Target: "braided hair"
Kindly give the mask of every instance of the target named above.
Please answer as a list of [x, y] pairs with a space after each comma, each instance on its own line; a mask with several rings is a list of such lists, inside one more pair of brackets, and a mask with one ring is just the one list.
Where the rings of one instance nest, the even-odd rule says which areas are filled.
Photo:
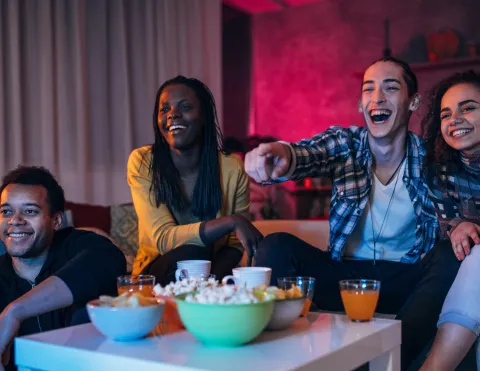
[[[214, 97], [208, 87], [197, 79], [178, 76], [163, 83], [157, 91], [153, 115], [153, 125], [155, 140], [151, 148], [152, 159], [149, 170], [152, 180], [150, 191], [154, 196], [156, 205], [165, 204], [170, 208], [179, 211], [184, 211], [190, 205], [193, 215], [203, 221], [214, 219], [222, 206], [222, 191], [220, 182], [219, 151], [226, 153], [223, 149], [223, 137], [219, 126]], [[199, 174], [193, 192], [191, 205], [182, 191], [181, 185], [180, 174], [173, 162], [169, 145], [161, 133], [158, 125], [159, 103], [160, 95], [167, 86], [180, 84], [185, 85], [194, 91], [199, 101], [205, 124], [202, 137], [203, 142], [200, 155]]]

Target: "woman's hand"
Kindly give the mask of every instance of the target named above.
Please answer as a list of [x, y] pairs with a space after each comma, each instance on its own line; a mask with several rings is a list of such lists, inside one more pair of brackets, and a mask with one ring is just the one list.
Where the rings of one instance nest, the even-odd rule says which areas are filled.
[[452, 246], [454, 252], [458, 260], [463, 260], [466, 256], [470, 254], [471, 246], [471, 241], [473, 241], [475, 245], [480, 244], [480, 226], [474, 223], [468, 222], [462, 222], [452, 232], [448, 232]]
[[258, 248], [258, 245], [263, 238], [263, 235], [253, 225], [248, 219], [241, 215], [236, 214], [231, 216], [234, 222], [234, 231], [237, 237], [242, 244], [247, 253], [248, 257], [254, 257], [255, 253]]

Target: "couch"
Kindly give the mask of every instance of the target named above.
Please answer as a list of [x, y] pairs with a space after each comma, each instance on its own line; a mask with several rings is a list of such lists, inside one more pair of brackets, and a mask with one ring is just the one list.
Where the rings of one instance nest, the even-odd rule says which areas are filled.
[[[67, 224], [77, 228], [88, 229], [111, 238], [123, 252], [127, 260], [127, 267], [130, 271], [138, 248], [138, 229], [137, 231], [138, 220], [132, 203], [109, 206], [101, 206], [66, 202], [66, 208]], [[260, 220], [252, 222], [264, 236], [276, 232], [288, 232], [300, 237], [309, 243], [323, 250], [327, 250], [329, 232], [328, 221], [324, 220]], [[247, 260], [245, 254], [240, 265], [245, 265]]]

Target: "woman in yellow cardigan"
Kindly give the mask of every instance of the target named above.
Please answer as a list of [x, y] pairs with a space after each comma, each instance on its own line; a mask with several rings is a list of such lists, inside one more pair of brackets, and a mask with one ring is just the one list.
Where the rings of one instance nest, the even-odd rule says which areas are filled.
[[195, 259], [212, 260], [211, 272], [219, 279], [228, 274], [241, 260], [245, 248], [251, 256], [262, 238], [261, 234], [246, 218], [249, 206], [249, 180], [244, 170], [242, 161], [238, 157], [225, 153], [222, 149], [222, 137], [218, 122], [214, 98], [207, 86], [197, 79], [179, 76], [165, 82], [157, 92], [153, 117], [155, 140], [153, 145], [136, 149], [131, 153], [128, 163], [128, 181], [139, 222], [139, 250], [133, 266], [133, 274], [153, 274], [162, 286], [173, 280], [177, 261]]

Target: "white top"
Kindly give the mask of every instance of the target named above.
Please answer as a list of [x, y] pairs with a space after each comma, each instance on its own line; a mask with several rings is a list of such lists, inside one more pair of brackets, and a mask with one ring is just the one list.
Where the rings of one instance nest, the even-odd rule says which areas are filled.
[[[416, 218], [412, 202], [405, 184], [399, 176], [405, 172], [406, 161], [404, 161], [395, 178], [387, 185], [383, 185], [374, 174], [371, 196], [372, 209], [368, 203], [359, 221], [347, 242], [344, 251], [344, 259], [374, 259], [374, 233], [376, 241], [376, 260], [399, 261], [413, 246], [416, 240], [415, 232], [416, 228]], [[395, 187], [395, 192], [387, 215], [387, 209]], [[373, 220], [373, 233], [372, 230], [372, 218]], [[384, 219], [383, 228], [381, 226]]]
[[92, 324], [83, 325], [17, 338], [15, 342], [16, 352], [15, 361], [22, 371], [28, 369], [38, 369], [52, 371], [95, 371], [99, 370], [146, 371], [259, 371], [268, 370], [283, 371], [298, 370], [307, 371], [330, 370], [341, 371], [352, 370], [370, 360], [371, 370], [400, 370], [399, 352], [401, 341], [401, 321], [378, 319], [365, 323], [353, 323], [346, 316], [321, 313], [309, 313], [306, 317], [298, 319], [287, 331], [265, 331], [253, 342], [244, 346], [231, 348], [206, 346], [198, 341], [188, 332], [184, 331], [128, 342], [117, 342], [108, 340], [99, 333]]

